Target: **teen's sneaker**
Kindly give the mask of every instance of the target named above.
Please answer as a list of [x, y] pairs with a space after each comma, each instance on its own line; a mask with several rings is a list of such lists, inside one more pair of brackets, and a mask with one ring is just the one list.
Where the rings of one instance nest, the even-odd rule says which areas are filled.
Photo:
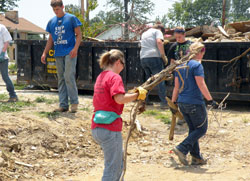
[[202, 158], [197, 158], [193, 156], [192, 157], [191, 165], [203, 165], [207, 164], [207, 160], [205, 160], [205, 159], [201, 157]]
[[67, 108], [64, 108], [60, 107], [56, 109], [52, 112], [66, 112], [70, 109]]
[[72, 104], [71, 107], [71, 113], [76, 113], [78, 109], [78, 104]]
[[180, 162], [184, 165], [188, 165], [188, 161], [186, 159], [186, 155], [185, 155], [180, 151], [176, 148], [175, 147], [172, 151], [177, 155]]
[[18, 100], [18, 98], [16, 97], [12, 97], [14, 98], [9, 98], [8, 102], [17, 102]]

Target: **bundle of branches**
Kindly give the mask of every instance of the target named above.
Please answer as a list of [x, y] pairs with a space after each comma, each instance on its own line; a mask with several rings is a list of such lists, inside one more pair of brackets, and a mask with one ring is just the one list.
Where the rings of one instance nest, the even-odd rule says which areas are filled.
[[[156, 74], [151, 77], [143, 84], [140, 86], [149, 91], [153, 89], [156, 86], [163, 81], [172, 79], [173, 76], [172, 73], [173, 72], [178, 69], [177, 66], [181, 65], [186, 63], [193, 58], [194, 58], [197, 53], [200, 52], [203, 47], [197, 47], [193, 52], [189, 52], [186, 56], [183, 57], [179, 60], [172, 64], [168, 66], [163, 70], [157, 74]], [[124, 149], [124, 163], [123, 172], [120, 178], [120, 181], [123, 181], [126, 171], [127, 161], [127, 153], [128, 143], [132, 132], [135, 128], [136, 126], [135, 122], [137, 114], [138, 114], [142, 113], [144, 109], [142, 108], [145, 106], [144, 101], [136, 101], [131, 111], [130, 126], [130, 128], [125, 142]]]

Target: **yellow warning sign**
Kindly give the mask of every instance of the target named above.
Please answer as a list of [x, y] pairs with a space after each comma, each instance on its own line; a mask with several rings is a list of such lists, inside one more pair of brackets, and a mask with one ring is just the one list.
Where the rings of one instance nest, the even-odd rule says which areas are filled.
[[56, 74], [57, 72], [56, 63], [56, 59], [54, 57], [55, 51], [53, 50], [49, 50], [48, 56], [47, 59], [47, 73], [52, 74]]

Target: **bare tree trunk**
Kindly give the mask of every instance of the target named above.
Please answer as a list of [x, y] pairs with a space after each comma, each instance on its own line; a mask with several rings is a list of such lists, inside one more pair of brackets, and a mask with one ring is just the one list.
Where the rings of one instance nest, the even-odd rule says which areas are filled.
[[89, 0], [86, 0], [86, 4], [87, 2], [86, 7], [86, 21], [89, 22], [89, 16], [90, 12], [89, 7]]
[[81, 0], [81, 14], [83, 17], [84, 20], [85, 15], [84, 2], [84, 0]]
[[223, 6], [222, 19], [222, 27], [224, 28], [226, 17], [226, 0], [223, 0]]
[[125, 12], [125, 23], [124, 38], [125, 40], [129, 40], [129, 34], [128, 23], [129, 17], [128, 10], [128, 6], [129, 0], [124, 0]]

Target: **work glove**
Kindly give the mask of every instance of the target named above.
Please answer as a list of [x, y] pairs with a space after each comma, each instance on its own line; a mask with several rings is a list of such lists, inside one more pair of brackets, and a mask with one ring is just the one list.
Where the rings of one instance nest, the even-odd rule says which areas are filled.
[[165, 66], [167, 66], [168, 63], [168, 59], [165, 55], [161, 55], [161, 57], [163, 61]]
[[216, 101], [212, 100], [208, 100], [210, 101], [207, 101], [207, 105], [211, 106], [213, 109], [218, 109], [219, 105]]
[[0, 62], [1, 62], [5, 60], [5, 52], [1, 52], [0, 57]]
[[142, 87], [138, 87], [137, 86], [136, 91], [139, 95], [138, 94], [137, 100], [145, 100], [146, 98], [147, 93], [148, 91]]
[[[174, 109], [170, 107], [170, 110], [174, 116], [177, 112], [178, 111]], [[177, 110], [178, 108], [178, 106], [176, 102], [173, 103], [177, 106]]]

